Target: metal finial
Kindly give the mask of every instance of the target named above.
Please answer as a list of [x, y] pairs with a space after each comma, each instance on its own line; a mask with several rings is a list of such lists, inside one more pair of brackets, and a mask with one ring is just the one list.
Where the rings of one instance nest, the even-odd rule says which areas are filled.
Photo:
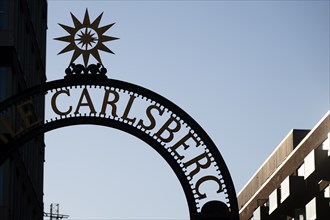
[[100, 21], [102, 17], [103, 13], [102, 13], [91, 23], [89, 15], [87, 8], [86, 10], [82, 24], [71, 12], [71, 16], [73, 21], [74, 27], [66, 26], [68, 25], [58, 24], [70, 34], [67, 36], [59, 37], [53, 39], [70, 43], [62, 50], [58, 54], [66, 53], [64, 52], [74, 51], [71, 59], [70, 64], [74, 62], [78, 57], [82, 55], [85, 68], [87, 67], [89, 60], [91, 54], [98, 62], [102, 64], [101, 58], [98, 50], [114, 54], [104, 43], [110, 41], [120, 39], [115, 37], [104, 35], [105, 32], [115, 24], [115, 23], [110, 24], [99, 28]]

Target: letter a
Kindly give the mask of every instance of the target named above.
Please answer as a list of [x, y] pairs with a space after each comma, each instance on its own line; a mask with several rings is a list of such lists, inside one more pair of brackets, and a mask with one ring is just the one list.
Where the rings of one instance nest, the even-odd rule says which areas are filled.
[[[80, 107], [83, 106], [88, 106], [90, 109], [90, 113], [93, 114], [91, 113], [95, 114], [96, 112], [92, 101], [88, 91], [87, 88], [84, 88], [79, 101], [76, 109], [75, 114], [79, 114]], [[82, 102], [84, 97], [85, 97], [87, 102], [84, 103]]]

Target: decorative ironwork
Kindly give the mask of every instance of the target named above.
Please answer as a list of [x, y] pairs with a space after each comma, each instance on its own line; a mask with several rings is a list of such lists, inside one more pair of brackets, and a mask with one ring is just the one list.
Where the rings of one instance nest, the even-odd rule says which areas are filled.
[[90, 56], [91, 55], [100, 63], [102, 64], [101, 58], [98, 50], [114, 54], [104, 43], [110, 41], [120, 39], [115, 37], [104, 35], [105, 32], [112, 27], [115, 23], [110, 24], [99, 28], [99, 26], [103, 13], [102, 13], [91, 23], [89, 15], [87, 8], [84, 16], [83, 22], [81, 22], [71, 13], [72, 20], [74, 25], [73, 27], [68, 26], [63, 24], [58, 24], [70, 34], [62, 37], [55, 38], [55, 40], [63, 41], [69, 43], [63, 50], [58, 53], [59, 54], [65, 53], [73, 50], [73, 54], [70, 63], [70, 65], [80, 56], [82, 55], [85, 68], [87, 68]]
[[96, 76], [106, 78], [107, 69], [100, 63], [95, 64], [91, 64], [86, 67], [81, 64], [79, 64], [71, 63], [69, 67], [65, 70], [66, 75], [65, 78], [87, 76], [91, 76], [95, 77]]
[[[210, 216], [222, 216], [226, 219], [239, 220], [238, 208], [235, 189], [230, 174], [220, 153], [215, 145], [204, 130], [186, 113], [182, 109], [165, 98], [145, 88], [122, 81], [92, 77], [87, 80], [83, 77], [75, 77], [49, 82], [27, 90], [23, 93], [16, 95], [0, 104], [0, 132], [0, 148], [0, 164], [4, 162], [10, 155], [14, 151], [24, 143], [40, 134], [62, 127], [81, 124], [90, 124], [106, 126], [116, 128], [129, 133], [146, 142], [164, 158], [176, 174], [184, 190], [188, 204], [191, 220], [210, 219]], [[56, 115], [51, 118], [47, 118], [44, 123], [33, 114], [33, 101], [46, 93], [51, 96], [51, 107]], [[144, 118], [139, 118], [133, 114], [134, 103], [138, 100], [145, 103]], [[93, 101], [90, 90], [98, 91], [104, 93], [104, 101], [99, 107]], [[15, 114], [21, 123], [16, 122], [16, 128], [6, 120], [6, 114]], [[71, 100], [76, 106], [69, 102], [70, 94], [77, 90], [80, 94], [79, 101]], [[192, 148], [197, 149], [199, 153], [188, 157], [185, 152]], [[57, 104], [59, 97], [68, 99], [66, 107]], [[205, 192], [202, 186], [211, 184], [212, 192]], [[121, 100], [126, 100], [126, 104], [121, 107], [115, 104]], [[171, 132], [176, 138], [165, 136]], [[165, 117], [161, 121], [157, 120], [156, 116]], [[223, 211], [218, 213], [218, 208]], [[117, 107], [121, 109], [116, 111]]]
[[[106, 78], [107, 69], [103, 66], [98, 50], [113, 53], [104, 43], [118, 38], [103, 35], [114, 24], [98, 27], [103, 14], [101, 14], [91, 23], [87, 8], [82, 24], [71, 12], [74, 28], [61, 24], [59, 25], [68, 32], [68, 36], [60, 37], [55, 39], [70, 43], [58, 54], [74, 51], [69, 65], [65, 71], [65, 79], [48, 82], [26, 90], [0, 103], [0, 166], [16, 150], [23, 144], [39, 135], [58, 128], [81, 124], [92, 124], [113, 127], [131, 134], [146, 142], [165, 159], [177, 176], [183, 188], [188, 204], [191, 220], [209, 219], [238, 220], [239, 216], [235, 189], [228, 169], [218, 149], [210, 138], [197, 122], [179, 107], [167, 99], [143, 87], [122, 81]], [[37, 99], [44, 98], [46, 93], [53, 115], [44, 121], [35, 114], [34, 104]], [[97, 103], [93, 101], [93, 93], [101, 93], [103, 100]], [[99, 62], [95, 64], [89, 64], [90, 54]], [[82, 54], [84, 64], [73, 63]], [[60, 99], [64, 99], [65, 107], [59, 105]], [[211, 190], [204, 190], [210, 184], [212, 185]], [[15, 117], [15, 123], [7, 119]], [[73, 92], [79, 92], [73, 97]], [[75, 100], [79, 96], [79, 101]]]

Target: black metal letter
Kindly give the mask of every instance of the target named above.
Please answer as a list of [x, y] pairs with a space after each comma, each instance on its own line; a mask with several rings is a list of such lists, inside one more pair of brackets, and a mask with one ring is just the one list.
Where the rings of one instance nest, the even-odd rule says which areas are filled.
[[146, 110], [146, 113], [148, 118], [150, 122], [150, 125], [145, 125], [143, 120], [141, 118], [137, 125], [138, 127], [139, 125], [143, 128], [147, 130], [151, 130], [156, 126], [156, 122], [154, 117], [153, 116], [151, 112], [152, 109], [157, 109], [159, 113], [160, 117], [162, 114], [163, 116], [164, 110], [160, 109], [160, 107], [155, 105], [153, 105], [149, 106]]
[[171, 148], [176, 155], [179, 159], [183, 159], [184, 157], [184, 156], [179, 154], [176, 150], [181, 146], [183, 146], [185, 150], [191, 146], [189, 144], [188, 146], [185, 142], [190, 138], [191, 138], [196, 142], [196, 146], [197, 148], [200, 144], [196, 138], [193, 134], [189, 132], [187, 135], [186, 135], [179, 141], [174, 145]]
[[202, 183], [208, 180], [212, 180], [216, 182], [217, 184], [218, 182], [219, 188], [217, 192], [218, 193], [222, 192], [223, 191], [222, 186], [220, 181], [217, 177], [208, 175], [208, 176], [203, 177], [199, 179], [196, 183], [196, 188], [195, 186], [196, 192], [199, 196], [198, 200], [199, 199], [203, 199], [207, 197], [205, 193], [200, 193], [199, 188]]
[[[88, 91], [87, 88], [84, 88], [80, 98], [75, 112], [73, 113], [78, 114], [79, 114], [80, 107], [83, 106], [88, 106], [90, 110], [90, 114], [91, 113], [95, 114], [96, 112], [92, 101]], [[84, 97], [85, 97], [87, 102], [85, 103], [82, 102]]]
[[70, 113], [72, 110], [72, 106], [70, 106], [68, 110], [66, 112], [62, 112], [58, 109], [56, 104], [56, 100], [59, 95], [63, 93], [67, 95], [68, 96], [70, 96], [70, 91], [68, 90], [59, 90], [61, 91], [57, 91], [52, 97], [51, 102], [51, 106], [54, 112], [59, 115], [66, 115], [70, 114]]
[[[159, 130], [156, 134], [156, 136], [162, 140], [164, 142], [168, 143], [172, 141], [174, 137], [174, 133], [179, 131], [181, 127], [181, 125], [179, 121], [175, 118], [171, 116], [167, 121]], [[168, 131], [168, 135], [169, 134], [167, 138], [162, 137], [161, 135], [162, 135], [164, 131]], [[176, 126], [173, 128], [168, 127], [173, 123], [171, 122], [175, 122]]]
[[[21, 127], [19, 131], [15, 133], [15, 132], [13, 128], [6, 119], [0, 116], [0, 124], [2, 124], [6, 130], [10, 133], [11, 137], [13, 138], [19, 134], [23, 131], [23, 127], [22, 129]], [[4, 142], [4, 143], [8, 143], [9, 140], [4, 136], [6, 135], [1, 134], [0, 137]]]
[[[114, 117], [118, 117], [118, 115], [116, 113], [117, 107], [115, 103], [117, 103], [119, 99], [119, 95], [116, 91], [106, 90], [105, 91], [104, 98], [101, 113], [100, 111], [100, 116], [101, 114], [106, 115], [106, 108], [108, 104], [111, 105], [112, 109], [112, 116]], [[114, 96], [114, 99], [111, 101], [107, 100], [109, 99], [109, 95], [111, 92]]]
[[[184, 165], [186, 168], [192, 165], [192, 164], [196, 164], [196, 168], [192, 171], [191, 171], [189, 175], [191, 178], [199, 172], [201, 168], [205, 169], [209, 167], [211, 165], [211, 161], [207, 153], [205, 151], [204, 153], [185, 163], [184, 164]], [[206, 160], [208, 161], [204, 164], [201, 164], [200, 161], [204, 158], [208, 159]]]
[[[33, 106], [33, 103], [31, 99], [28, 100], [16, 106], [19, 112], [19, 113], [23, 120], [26, 128], [29, 128], [41, 123], [41, 119], [39, 118], [36, 117], [38, 116], [32, 117], [34, 116], [31, 110], [32, 109], [28, 109], [28, 105]], [[33, 119], [34, 118], [36, 119]]]
[[136, 118], [128, 118], [128, 115], [133, 103], [133, 101], [134, 101], [136, 97], [133, 95], [131, 95], [127, 105], [124, 112], [123, 116], [121, 118], [124, 120], [126, 120], [132, 123], [134, 123], [136, 120]]

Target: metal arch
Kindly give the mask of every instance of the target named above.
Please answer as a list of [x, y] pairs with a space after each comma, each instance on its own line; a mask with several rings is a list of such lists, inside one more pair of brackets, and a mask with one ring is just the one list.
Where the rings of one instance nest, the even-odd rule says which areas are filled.
[[[29, 140], [36, 136], [47, 132], [59, 128], [76, 125], [89, 124], [97, 125], [115, 128], [126, 132], [137, 137], [145, 142], [151, 146], [157, 146], [158, 144], [156, 140], [147, 135], [143, 132], [138, 132], [129, 125], [114, 120], [103, 118], [98, 118], [92, 117], [86, 116], [88, 117], [80, 117], [78, 121], [76, 118], [67, 118], [51, 122], [39, 127], [36, 127], [32, 129], [27, 133], [22, 136], [16, 141], [11, 146], [10, 152], [6, 153], [7, 157], [20, 146]], [[164, 148], [157, 147], [153, 147], [167, 162], [175, 173], [179, 180], [184, 190], [188, 204], [191, 219], [197, 219], [195, 216], [199, 214], [196, 211], [195, 200], [193, 196], [190, 191], [190, 185], [186, 180], [186, 176], [176, 168], [177, 165], [175, 160], [166, 152]], [[1, 163], [3, 160], [1, 157]], [[111, 121], [111, 123], [108, 122]]]
[[[207, 146], [219, 166], [225, 187], [225, 192], [229, 201], [230, 209], [230, 219], [234, 220], [239, 219], [238, 208], [235, 189], [228, 169], [219, 151], [211, 139], [198, 123], [179, 107], [167, 99], [150, 90], [137, 85], [117, 80], [93, 77], [78, 78], [52, 81], [29, 89], [8, 99], [0, 104], [0, 113], [21, 100], [40, 94], [44, 94], [48, 91], [64, 88], [89, 85], [94, 86], [110, 86], [129, 91], [132, 91], [138, 94], [156, 101], [172, 111], [187, 123], [200, 137]], [[184, 190], [188, 204], [191, 219], [201, 219], [200, 213], [197, 212], [195, 199], [186, 176], [182, 171], [176, 160], [169, 156], [168, 152], [162, 147], [155, 147], [160, 145], [157, 141], [138, 129], [130, 125], [115, 120], [98, 117], [82, 116], [78, 117], [63, 118], [37, 126], [32, 128], [15, 140], [1, 147], [0, 156], [0, 165], [9, 157], [11, 153], [27, 141], [38, 135], [57, 128], [73, 125], [82, 124], [91, 124], [107, 126], [116, 128], [131, 134], [139, 138], [147, 143], [152, 147], [165, 159], [177, 176]]]

